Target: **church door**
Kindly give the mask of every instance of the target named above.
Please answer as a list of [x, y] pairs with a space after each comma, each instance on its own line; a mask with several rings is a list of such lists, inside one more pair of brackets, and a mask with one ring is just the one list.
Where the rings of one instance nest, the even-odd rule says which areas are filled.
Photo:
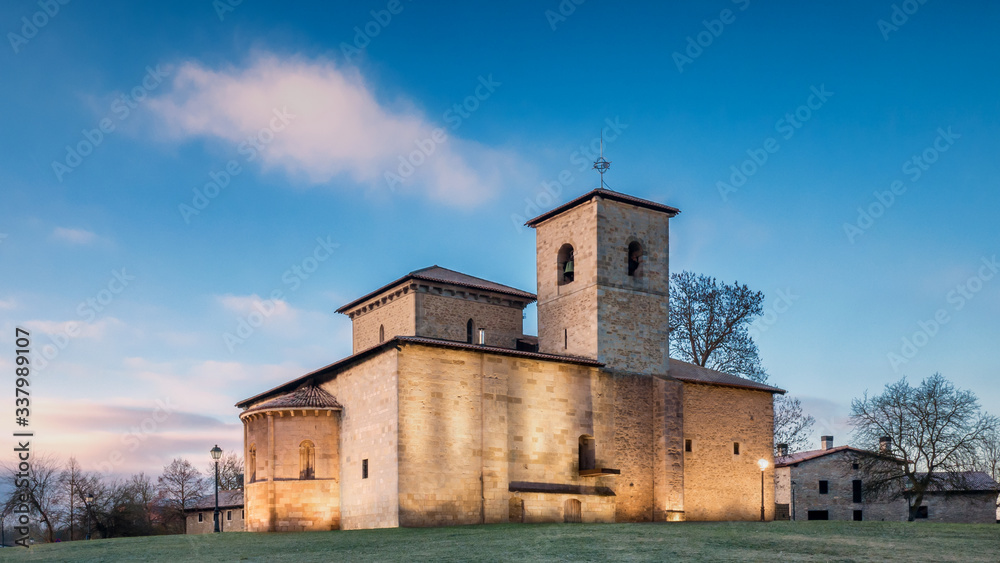
[[564, 523], [582, 523], [582, 506], [580, 501], [575, 499], [568, 499], [564, 505]]

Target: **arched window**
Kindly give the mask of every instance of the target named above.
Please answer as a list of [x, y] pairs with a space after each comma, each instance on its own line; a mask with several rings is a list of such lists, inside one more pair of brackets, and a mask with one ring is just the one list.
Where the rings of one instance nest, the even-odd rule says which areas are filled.
[[596, 440], [592, 437], [588, 435], [582, 435], [579, 439], [579, 471], [596, 469]]
[[249, 482], [254, 483], [256, 480], [256, 448], [254, 444], [252, 444], [249, 449], [249, 453], [247, 461], [247, 466], [249, 478]]
[[575, 264], [573, 247], [569, 244], [564, 244], [559, 250], [557, 258], [557, 277], [559, 285], [570, 283], [575, 280]]
[[473, 340], [474, 326], [473, 319], [470, 318], [467, 323], [467, 337], [466, 339], [467, 343], [472, 344]]
[[315, 449], [313, 444], [310, 440], [305, 440], [299, 445], [300, 461], [300, 479], [315, 479]]
[[379, 343], [383, 343], [385, 340], [384, 325], [380, 325], [379, 330]]
[[629, 244], [627, 252], [627, 266], [628, 276], [638, 277], [642, 277], [642, 267], [643, 259], [642, 246], [637, 242], [633, 242]]

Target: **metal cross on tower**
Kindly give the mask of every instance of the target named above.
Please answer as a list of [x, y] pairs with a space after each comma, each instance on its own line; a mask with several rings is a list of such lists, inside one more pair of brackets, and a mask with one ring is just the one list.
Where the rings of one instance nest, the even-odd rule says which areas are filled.
[[593, 168], [599, 172], [601, 176], [601, 188], [605, 189], [604, 178], [605, 172], [610, 168], [611, 162], [603, 158], [603, 130], [602, 128], [601, 137], [601, 146], [599, 158], [594, 162]]

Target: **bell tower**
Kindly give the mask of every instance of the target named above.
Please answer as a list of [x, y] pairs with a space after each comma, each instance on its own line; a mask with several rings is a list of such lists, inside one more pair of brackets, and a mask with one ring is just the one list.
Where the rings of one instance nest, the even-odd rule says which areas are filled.
[[600, 187], [525, 223], [536, 230], [536, 250], [539, 352], [589, 357], [605, 363], [609, 369], [642, 374], [668, 374], [669, 219], [679, 213], [678, 209]]

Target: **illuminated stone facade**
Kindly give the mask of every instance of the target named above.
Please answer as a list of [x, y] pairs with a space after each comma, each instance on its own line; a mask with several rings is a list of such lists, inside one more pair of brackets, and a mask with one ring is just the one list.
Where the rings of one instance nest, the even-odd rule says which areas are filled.
[[[414, 272], [340, 308], [354, 323], [354, 355], [240, 403], [245, 431], [248, 531], [322, 530], [512, 522], [619, 522], [760, 519], [759, 458], [772, 462], [772, 394], [780, 390], [681, 362], [667, 362], [668, 221], [678, 210], [613, 192], [595, 190], [528, 223], [537, 230], [539, 337], [522, 335], [522, 313], [536, 295], [435, 266]], [[767, 519], [773, 518], [773, 487], [766, 497]], [[733, 441], [741, 443], [741, 454], [733, 455]], [[686, 453], [686, 439], [698, 446]], [[770, 467], [764, 477], [774, 482]]]

